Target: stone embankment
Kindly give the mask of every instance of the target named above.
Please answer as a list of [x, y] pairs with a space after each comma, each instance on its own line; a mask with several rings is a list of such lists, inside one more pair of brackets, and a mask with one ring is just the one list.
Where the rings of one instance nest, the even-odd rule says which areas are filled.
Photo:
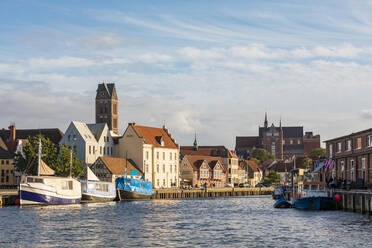
[[152, 199], [174, 199], [197, 198], [202, 198], [225, 197], [249, 196], [267, 195], [271, 195], [274, 189], [275, 188], [268, 187], [266, 188], [218, 188], [196, 189], [187, 190], [175, 189], [158, 189], [154, 190], [154, 195]]

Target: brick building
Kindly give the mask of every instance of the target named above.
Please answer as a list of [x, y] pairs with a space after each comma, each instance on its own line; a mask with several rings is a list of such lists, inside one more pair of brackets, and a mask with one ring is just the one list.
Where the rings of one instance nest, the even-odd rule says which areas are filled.
[[335, 177], [340, 180], [345, 180], [365, 185], [372, 184], [372, 128], [325, 141], [327, 157], [334, 160], [335, 165], [332, 170], [325, 171], [325, 178]]
[[272, 125], [268, 125], [267, 113], [265, 116], [264, 126], [259, 128], [259, 132], [258, 136], [236, 136], [236, 145], [235, 150], [240, 159], [248, 159], [252, 151], [257, 148], [263, 148], [278, 159], [283, 159], [292, 157], [294, 154], [297, 157], [305, 157], [314, 149], [320, 147], [320, 135], [315, 135], [311, 132], [306, 132], [304, 136], [303, 126], [295, 126], [291, 127], [282, 125], [281, 120], [279, 126]]
[[111, 130], [118, 135], [118, 99], [116, 91], [115, 84], [101, 83], [103, 84], [98, 84], [97, 92], [96, 97], [96, 123], [107, 123], [109, 130]]

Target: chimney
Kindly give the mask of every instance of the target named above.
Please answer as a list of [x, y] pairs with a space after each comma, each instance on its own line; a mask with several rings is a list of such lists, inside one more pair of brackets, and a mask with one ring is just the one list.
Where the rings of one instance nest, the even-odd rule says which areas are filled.
[[9, 127], [10, 133], [9, 140], [11, 141], [15, 141], [16, 139], [16, 128], [14, 123], [12, 123]]

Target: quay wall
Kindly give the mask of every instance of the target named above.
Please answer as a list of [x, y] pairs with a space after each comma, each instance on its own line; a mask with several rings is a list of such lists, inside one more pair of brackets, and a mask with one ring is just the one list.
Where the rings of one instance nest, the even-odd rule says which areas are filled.
[[186, 190], [176, 189], [158, 189], [154, 190], [154, 194], [152, 199], [173, 199], [202, 198], [225, 197], [247, 196], [262, 195], [271, 195], [274, 189], [274, 188], [270, 187], [265, 188], [221, 188], [199, 189]]
[[341, 201], [337, 204], [337, 208], [340, 210], [355, 212], [358, 212], [362, 214], [372, 214], [372, 191], [362, 190], [359, 191], [357, 190], [348, 191], [344, 190], [336, 190], [335, 193], [340, 195], [341, 197]]

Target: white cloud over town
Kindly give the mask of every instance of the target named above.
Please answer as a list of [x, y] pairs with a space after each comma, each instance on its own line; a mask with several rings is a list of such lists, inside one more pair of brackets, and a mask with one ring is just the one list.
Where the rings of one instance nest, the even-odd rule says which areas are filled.
[[[201, 144], [220, 144], [234, 148], [235, 136], [257, 134], [258, 125], [262, 125], [264, 112], [269, 112], [269, 121], [277, 123], [281, 116], [285, 125], [303, 125], [305, 130], [312, 130], [324, 139], [369, 127], [372, 114], [369, 94], [372, 90], [372, 50], [370, 32], [367, 27], [372, 21], [368, 13], [372, 6], [345, 8], [341, 6], [337, 15], [330, 9], [328, 17], [310, 8], [305, 16], [299, 16], [308, 6], [298, 4], [286, 9], [278, 2], [275, 6], [260, 4], [254, 12], [251, 8], [246, 11], [237, 9], [215, 10], [219, 17], [208, 14], [207, 8], [195, 13], [186, 9], [178, 14], [157, 6], [140, 14], [129, 10], [99, 9], [82, 10], [78, 16], [88, 24], [78, 24], [68, 18], [61, 23], [30, 25], [28, 31], [21, 29], [10, 32], [0, 45], [0, 104], [7, 107], [0, 110], [2, 116], [8, 116], [0, 120], [0, 126], [5, 127], [12, 121], [16, 121], [18, 127], [59, 127], [63, 132], [71, 120], [94, 121], [94, 100], [97, 84], [102, 81], [115, 82], [119, 94], [120, 130], [124, 130], [128, 122], [137, 122], [145, 125], [162, 126], [164, 121], [180, 144], [191, 144], [196, 131]], [[189, 18], [185, 13], [192, 14], [194, 18]]]

